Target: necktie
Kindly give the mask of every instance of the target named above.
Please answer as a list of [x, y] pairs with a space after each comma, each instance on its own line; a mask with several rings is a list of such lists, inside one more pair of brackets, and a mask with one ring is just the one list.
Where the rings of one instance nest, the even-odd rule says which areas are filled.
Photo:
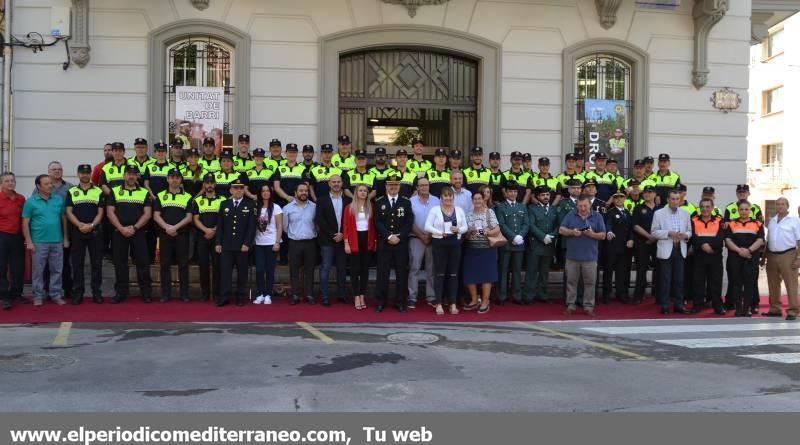
[[239, 201], [234, 201], [234, 210], [237, 210], [238, 209]]
[[393, 196], [391, 199], [391, 207], [394, 208], [395, 206], [395, 199]]

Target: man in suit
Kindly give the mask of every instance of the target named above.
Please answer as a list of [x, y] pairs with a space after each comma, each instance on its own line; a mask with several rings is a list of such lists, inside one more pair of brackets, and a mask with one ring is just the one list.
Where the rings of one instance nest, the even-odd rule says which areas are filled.
[[375, 225], [378, 238], [377, 255], [377, 295], [379, 302], [375, 312], [383, 312], [387, 299], [390, 270], [394, 268], [396, 277], [395, 290], [395, 302], [397, 309], [401, 312], [405, 312], [407, 306], [409, 250], [408, 245], [411, 228], [413, 224], [413, 214], [410, 199], [399, 195], [401, 178], [393, 173], [386, 179], [386, 195], [378, 198], [375, 203], [376, 207]]
[[625, 195], [622, 191], [615, 191], [612, 197], [612, 206], [605, 215], [605, 221], [607, 233], [607, 240], [605, 252], [605, 264], [603, 276], [603, 286], [602, 303], [608, 304], [612, 286], [612, 277], [614, 279], [617, 300], [625, 304], [629, 304], [628, 291], [630, 276], [631, 254], [633, 247], [631, 216], [624, 207]]
[[524, 239], [528, 234], [528, 217], [525, 205], [518, 202], [518, 184], [512, 179], [504, 183], [505, 200], [497, 205], [495, 211], [501, 232], [508, 241], [506, 245], [500, 248], [499, 256], [500, 266], [499, 288], [497, 298], [497, 305], [503, 305], [508, 296], [508, 275], [510, 270], [512, 277], [511, 296], [514, 304], [523, 304], [522, 297], [521, 276], [522, 262], [525, 250]]
[[681, 201], [681, 193], [675, 189], [668, 193], [668, 207], [657, 210], [654, 215], [651, 231], [652, 235], [657, 239], [657, 253], [659, 276], [659, 288], [658, 293], [662, 314], [670, 314], [670, 296], [676, 313], [687, 313], [683, 297], [684, 264], [687, 254], [687, 246], [691, 233], [690, 214], [680, 207]]
[[237, 306], [243, 306], [246, 289], [248, 284], [249, 253], [254, 243], [256, 222], [256, 212], [255, 203], [248, 199], [244, 198], [245, 185], [238, 177], [232, 181], [230, 185], [231, 197], [221, 204], [219, 218], [216, 233], [216, 252], [221, 255], [221, 261], [220, 294], [216, 304], [219, 307], [224, 306], [228, 303], [232, 293], [232, 276], [234, 263], [237, 269], [237, 284], [235, 298]]
[[344, 210], [352, 200], [343, 194], [343, 181], [341, 175], [335, 174], [328, 179], [329, 193], [317, 197], [317, 207], [315, 217], [315, 223], [318, 228], [318, 242], [321, 254], [320, 287], [323, 306], [329, 306], [329, 277], [332, 266], [336, 266], [336, 276], [338, 296], [337, 301], [346, 303], [346, 277], [344, 241], [344, 236], [342, 232], [343, 216]]
[[526, 258], [527, 262], [526, 277], [526, 284], [524, 294], [526, 305], [534, 301], [547, 302], [546, 293], [546, 288], [548, 281], [550, 264], [554, 255], [560, 220], [557, 209], [550, 205], [550, 188], [544, 184], [535, 188], [534, 194], [538, 204], [530, 204], [528, 208], [529, 230], [529, 240]]

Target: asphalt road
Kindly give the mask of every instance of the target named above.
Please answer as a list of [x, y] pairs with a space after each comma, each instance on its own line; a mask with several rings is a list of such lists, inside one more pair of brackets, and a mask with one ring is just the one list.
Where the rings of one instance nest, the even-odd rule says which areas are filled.
[[4, 395], [0, 410], [22, 411], [466, 411], [797, 411], [800, 407], [800, 325], [771, 319], [727, 320], [462, 324], [216, 324], [98, 324], [0, 325], [0, 393]]

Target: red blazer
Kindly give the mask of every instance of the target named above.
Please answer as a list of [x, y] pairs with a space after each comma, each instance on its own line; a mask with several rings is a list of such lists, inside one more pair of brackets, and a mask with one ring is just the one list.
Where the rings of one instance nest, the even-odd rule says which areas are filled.
[[[349, 244], [352, 253], [357, 253], [359, 250], [358, 234], [356, 226], [356, 217], [351, 213], [350, 209], [351, 205], [347, 205], [343, 211], [343, 233], [345, 241]], [[368, 226], [368, 251], [376, 251], [377, 246], [376, 239], [376, 234], [374, 222], [374, 218], [375, 210], [373, 205], [372, 208], [372, 215], [369, 219]]]

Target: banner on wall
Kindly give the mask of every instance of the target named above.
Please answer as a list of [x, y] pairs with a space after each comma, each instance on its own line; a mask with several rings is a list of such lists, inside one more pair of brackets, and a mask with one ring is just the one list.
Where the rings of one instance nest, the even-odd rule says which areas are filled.
[[221, 149], [224, 124], [224, 87], [210, 87], [176, 86], [176, 113], [175, 117], [176, 137], [184, 140], [184, 147], [188, 148], [186, 142], [191, 140], [191, 146], [199, 146], [204, 138], [211, 137], [215, 140], [217, 152]]
[[625, 100], [608, 100], [586, 99], [584, 103], [585, 115], [585, 145], [588, 149], [586, 153], [587, 160], [592, 168], [595, 163], [595, 156], [602, 151], [607, 154], [609, 159], [617, 160], [621, 169], [625, 167], [625, 157], [628, 149]]

